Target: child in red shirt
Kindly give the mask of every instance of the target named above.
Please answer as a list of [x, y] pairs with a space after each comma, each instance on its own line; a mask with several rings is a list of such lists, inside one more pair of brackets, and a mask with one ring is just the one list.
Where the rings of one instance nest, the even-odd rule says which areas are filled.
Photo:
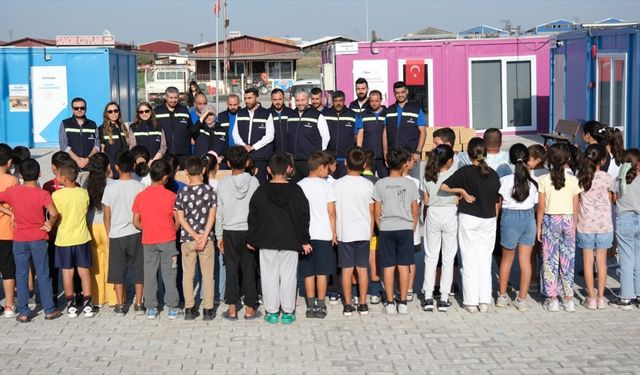
[[164, 187], [172, 171], [171, 165], [165, 160], [155, 160], [151, 166], [150, 175], [153, 184], [137, 195], [132, 208], [134, 215], [133, 223], [135, 227], [142, 231], [142, 242], [144, 250], [144, 296], [148, 319], [155, 319], [158, 315], [156, 294], [157, 290], [157, 273], [160, 268], [165, 291], [164, 302], [168, 308], [167, 315], [169, 319], [176, 319], [180, 312], [178, 308], [179, 298], [176, 282], [177, 268], [176, 232], [179, 227], [174, 206], [177, 195]]
[[[30, 267], [30, 262], [32, 258], [38, 277], [38, 285], [46, 320], [54, 319], [61, 316], [61, 312], [55, 308], [49, 274], [49, 262], [47, 250], [47, 244], [48, 234], [58, 217], [58, 213], [49, 194], [37, 186], [37, 181], [40, 174], [40, 165], [33, 159], [25, 159], [18, 168], [24, 180], [24, 185], [15, 185], [0, 194], [0, 202], [7, 202], [12, 206], [13, 212], [0, 205], [0, 212], [11, 216], [15, 226], [13, 234], [13, 251], [16, 267], [16, 275], [18, 298], [17, 308], [19, 315], [15, 318], [20, 322], [25, 323], [31, 321], [31, 312], [28, 306], [29, 296], [28, 278]], [[45, 220], [44, 209], [46, 208], [49, 214], [49, 220]]]

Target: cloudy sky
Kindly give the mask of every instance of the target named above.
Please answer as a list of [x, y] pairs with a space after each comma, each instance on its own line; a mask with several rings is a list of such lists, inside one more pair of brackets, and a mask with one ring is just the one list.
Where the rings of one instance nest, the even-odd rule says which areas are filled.
[[[228, 0], [230, 30], [257, 36], [271, 35], [302, 38], [308, 40], [328, 35], [343, 35], [357, 39], [366, 39], [365, 4], [368, 4], [369, 30], [375, 30], [379, 37], [390, 39], [429, 26], [456, 32], [480, 24], [501, 27], [506, 19], [526, 30], [538, 24], [557, 19], [579, 20], [589, 22], [611, 17], [640, 21], [640, 0], [494, 0], [490, 1], [474, 0], [367, 0]], [[107, 0], [0, 0], [0, 40], [18, 39], [27, 36], [46, 38], [53, 38], [57, 35], [80, 34], [99, 34], [108, 29], [119, 41], [139, 43], [159, 39], [169, 39], [195, 43], [215, 40], [215, 18], [213, 12], [213, 0]]]

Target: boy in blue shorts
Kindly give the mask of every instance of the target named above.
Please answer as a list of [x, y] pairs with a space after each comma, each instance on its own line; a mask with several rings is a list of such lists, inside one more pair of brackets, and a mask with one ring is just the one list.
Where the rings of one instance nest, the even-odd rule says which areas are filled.
[[[80, 311], [88, 318], [92, 317], [97, 313], [91, 301], [91, 278], [89, 270], [92, 266], [91, 253], [91, 236], [87, 226], [86, 217], [89, 204], [89, 196], [86, 190], [78, 187], [75, 182], [79, 173], [79, 169], [76, 163], [70, 160], [59, 167], [59, 183], [64, 187], [53, 193], [52, 198], [60, 217], [55, 245], [56, 245], [55, 262], [56, 267], [62, 269], [64, 294], [67, 301], [67, 315], [71, 318], [77, 317]], [[76, 267], [81, 280], [83, 301], [81, 307], [75, 302], [73, 281], [74, 273]]]
[[[375, 205], [375, 214], [376, 222], [380, 230], [378, 258], [379, 265], [383, 270], [383, 279], [386, 298], [384, 311], [388, 314], [394, 314], [398, 313], [404, 315], [408, 313], [407, 300], [407, 295], [409, 284], [409, 266], [415, 263], [413, 237], [418, 221], [418, 188], [414, 182], [402, 176], [407, 166], [407, 161], [410, 155], [401, 149], [391, 149], [387, 155], [387, 162], [390, 172], [389, 177], [381, 179], [374, 185], [373, 198]], [[393, 297], [394, 285], [394, 277], [397, 269], [398, 276], [400, 295], [399, 303], [396, 311]]]

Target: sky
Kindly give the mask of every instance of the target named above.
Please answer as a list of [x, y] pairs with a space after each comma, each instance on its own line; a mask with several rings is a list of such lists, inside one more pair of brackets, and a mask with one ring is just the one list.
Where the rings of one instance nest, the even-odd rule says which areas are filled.
[[[481, 24], [502, 27], [505, 19], [525, 30], [539, 24], [558, 19], [578, 20], [585, 23], [611, 17], [640, 22], [640, 0], [465, 0], [228, 0], [229, 30], [255, 36], [299, 37], [308, 40], [330, 35], [341, 35], [364, 41], [374, 29], [378, 37], [387, 40], [430, 26], [456, 32]], [[27, 36], [53, 39], [57, 35], [95, 35], [107, 30], [119, 41], [137, 44], [160, 39], [197, 43], [215, 40], [215, 17], [213, 13], [213, 0], [0, 0], [0, 40], [16, 40]], [[366, 30], [365, 4], [368, 4], [369, 34]], [[222, 27], [222, 14], [219, 21]]]

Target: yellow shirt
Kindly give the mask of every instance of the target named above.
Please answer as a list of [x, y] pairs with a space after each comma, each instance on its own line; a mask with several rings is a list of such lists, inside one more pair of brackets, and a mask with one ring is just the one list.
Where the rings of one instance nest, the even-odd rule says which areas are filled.
[[545, 197], [545, 214], [556, 215], [569, 215], [573, 214], [573, 197], [583, 191], [579, 186], [578, 180], [575, 176], [565, 173], [565, 185], [561, 190], [556, 190], [552, 183], [551, 176], [550, 174], [545, 175], [540, 177], [538, 189], [540, 193], [544, 193]]
[[87, 190], [80, 188], [64, 188], [57, 191], [52, 194], [52, 199], [60, 215], [59, 224], [55, 244], [57, 246], [72, 246], [81, 245], [91, 241], [91, 236], [87, 226], [86, 219], [89, 203], [89, 196]]

